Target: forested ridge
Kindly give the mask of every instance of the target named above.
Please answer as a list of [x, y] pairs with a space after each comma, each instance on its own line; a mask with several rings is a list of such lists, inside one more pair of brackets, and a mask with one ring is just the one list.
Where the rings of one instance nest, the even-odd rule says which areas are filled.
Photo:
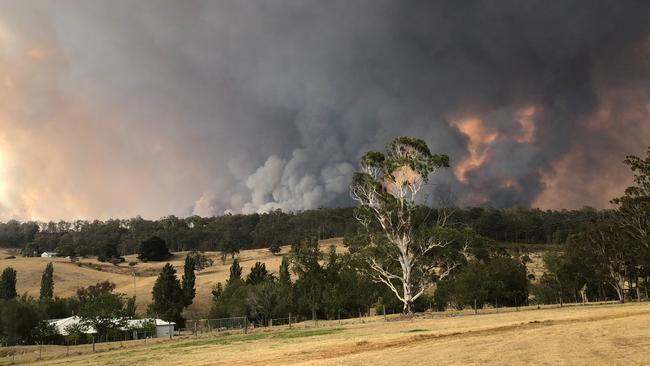
[[[39, 255], [44, 251], [55, 251], [60, 255], [98, 255], [100, 259], [136, 253], [141, 242], [153, 236], [162, 237], [172, 251], [198, 250], [217, 251], [234, 251], [300, 243], [303, 239], [313, 237], [323, 239], [348, 236], [359, 229], [359, 224], [354, 218], [354, 207], [341, 208], [324, 208], [293, 213], [277, 211], [262, 214], [228, 215], [209, 217], [192, 216], [185, 218], [169, 216], [156, 220], [149, 220], [141, 218], [100, 220], [88, 221], [83, 220], [51, 222], [20, 222], [13, 220], [0, 224], [0, 247], [20, 249], [27, 256]], [[589, 222], [593, 222], [604, 212], [589, 208], [577, 210], [547, 211], [521, 208], [499, 209], [480, 207], [454, 209], [450, 221], [452, 225], [467, 225], [484, 237], [500, 242], [555, 244], [563, 243], [570, 234], [581, 232]], [[421, 215], [425, 215], [432, 224], [439, 214], [436, 209], [421, 207]]]

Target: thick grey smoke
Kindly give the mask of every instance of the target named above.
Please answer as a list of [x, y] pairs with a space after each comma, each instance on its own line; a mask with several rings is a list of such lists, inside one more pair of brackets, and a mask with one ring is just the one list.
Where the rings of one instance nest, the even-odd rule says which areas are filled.
[[650, 3], [638, 1], [351, 1], [154, 1], [120, 2], [78, 0], [49, 2], [0, 1], [0, 70], [6, 74], [1, 89], [0, 152], [8, 162], [0, 170], [0, 217], [43, 218], [180, 215], [303, 209], [349, 204], [348, 183], [360, 155], [368, 149], [380, 149], [396, 135], [424, 137], [433, 151], [449, 153], [455, 168], [438, 176], [433, 184], [449, 185], [462, 204], [557, 207], [602, 206], [628, 182], [620, 161], [625, 154], [641, 153], [650, 140]]

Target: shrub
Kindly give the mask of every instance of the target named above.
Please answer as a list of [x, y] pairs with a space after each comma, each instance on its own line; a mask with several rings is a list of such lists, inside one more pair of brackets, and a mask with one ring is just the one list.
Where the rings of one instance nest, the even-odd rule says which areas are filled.
[[139, 249], [139, 255], [137, 258], [144, 261], [163, 261], [168, 259], [172, 256], [168, 249], [166, 242], [162, 239], [156, 236], [154, 236], [142, 242]]

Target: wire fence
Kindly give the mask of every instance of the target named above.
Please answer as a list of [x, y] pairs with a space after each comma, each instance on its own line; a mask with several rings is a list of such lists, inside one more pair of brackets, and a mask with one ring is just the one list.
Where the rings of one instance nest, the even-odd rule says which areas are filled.
[[234, 329], [245, 329], [248, 325], [248, 319], [245, 317], [231, 317], [233, 318], [209, 319], [205, 320], [207, 325], [208, 331], [222, 331]]
[[291, 327], [292, 323], [296, 324], [296, 318], [287, 317], [285, 318], [275, 318], [269, 319], [268, 324], [269, 327], [278, 326], [287, 326]]
[[169, 341], [169, 337], [155, 338], [155, 332], [148, 331], [146, 332], [137, 332], [137, 338], [133, 338], [133, 332], [127, 335], [123, 334], [112, 334], [106, 337], [97, 337], [93, 343], [92, 337], [82, 343], [76, 343], [72, 342], [60, 344], [40, 344], [30, 345], [8, 346], [0, 348], [0, 365], [27, 364], [31, 364], [40, 360], [53, 359], [57, 359], [80, 355], [124, 349], [143, 346], [162, 342]]

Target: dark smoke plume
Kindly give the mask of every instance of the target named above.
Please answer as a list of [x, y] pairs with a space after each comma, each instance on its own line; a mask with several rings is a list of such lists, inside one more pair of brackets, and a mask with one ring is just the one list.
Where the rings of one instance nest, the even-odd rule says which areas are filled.
[[85, 1], [21, 2], [0, 0], [0, 69], [6, 75], [0, 84], [0, 159], [7, 161], [0, 169], [0, 218], [49, 218], [212, 214], [262, 211], [274, 209], [295, 210], [350, 204], [347, 184], [361, 154], [369, 149], [380, 149], [396, 135], [424, 137], [434, 152], [448, 152], [455, 168], [438, 176], [433, 183], [448, 187], [463, 205], [567, 207], [603, 206], [629, 182], [621, 160], [628, 153], [642, 153], [650, 140], [650, 1], [279, 1]]

